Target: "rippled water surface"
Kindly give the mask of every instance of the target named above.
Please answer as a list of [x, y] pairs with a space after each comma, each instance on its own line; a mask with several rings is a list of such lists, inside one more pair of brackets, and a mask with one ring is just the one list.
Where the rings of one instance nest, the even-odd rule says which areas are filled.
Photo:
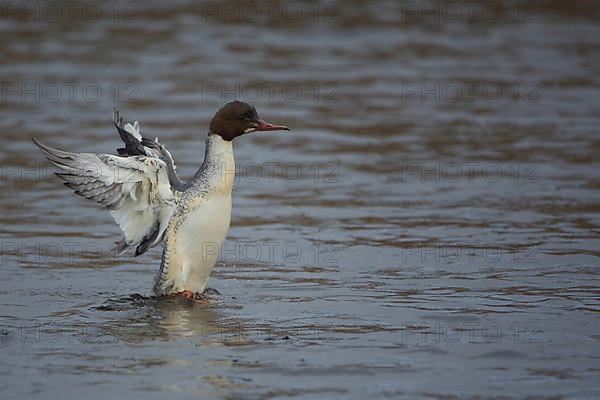
[[[439, 8], [423, 16], [413, 2], [276, 3], [271, 17], [262, 3], [228, 3], [233, 11], [223, 14], [218, 3], [92, 2], [102, 15], [76, 8], [72, 22], [65, 13], [55, 23], [46, 2], [27, 2], [33, 11], [24, 16], [23, 3], [2, 11], [0, 51], [1, 102], [0, 107], [1, 162], [0, 383], [3, 398], [307, 398], [600, 398], [600, 312], [599, 265], [600, 247], [599, 10], [595, 2], [500, 2], [502, 19], [475, 11], [471, 18], [461, 3], [437, 2]], [[115, 257], [111, 249], [119, 231], [106, 211], [64, 190], [30, 140], [33, 135], [54, 146], [78, 151], [109, 152], [120, 145], [110, 121], [115, 104], [127, 118], [140, 120], [145, 136], [159, 136], [175, 156], [182, 176], [190, 177], [201, 163], [208, 123], [216, 108], [235, 97], [255, 103], [263, 118], [293, 126], [292, 133], [253, 134], [235, 141], [237, 173], [231, 231], [209, 285], [222, 294], [209, 306], [146, 298], [160, 262], [159, 247], [136, 259]], [[305, 11], [299, 18], [281, 11], [288, 4]], [[258, 5], [258, 18], [247, 8]]]

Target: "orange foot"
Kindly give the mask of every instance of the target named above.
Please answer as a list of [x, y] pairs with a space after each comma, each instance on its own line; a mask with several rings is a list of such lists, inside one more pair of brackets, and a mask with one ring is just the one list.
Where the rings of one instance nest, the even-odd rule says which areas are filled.
[[195, 293], [194, 292], [189, 290], [185, 290], [185, 291], [168, 294], [167, 297], [172, 299], [179, 298], [183, 298], [189, 301], [191, 301], [203, 304], [208, 304], [209, 302], [209, 298], [203, 294]]

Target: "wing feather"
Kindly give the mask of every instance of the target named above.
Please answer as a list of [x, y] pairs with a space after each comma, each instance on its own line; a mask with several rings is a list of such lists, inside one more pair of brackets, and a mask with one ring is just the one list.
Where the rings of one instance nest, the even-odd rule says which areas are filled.
[[150, 157], [159, 159], [166, 163], [167, 173], [171, 187], [175, 191], [183, 192], [187, 187], [186, 183], [181, 180], [176, 172], [176, 167], [174, 159], [166, 147], [159, 142], [158, 139], [152, 140], [142, 137], [140, 130], [140, 125], [138, 121], [131, 123], [123, 123], [123, 119], [116, 108], [113, 115], [113, 122], [125, 146], [126, 147], [117, 149], [118, 154], [122, 156], [135, 156], [144, 155]]
[[34, 143], [46, 154], [49, 161], [60, 170], [55, 174], [64, 181], [65, 185], [81, 196], [106, 206], [124, 234], [123, 240], [116, 247], [123, 252], [132, 247], [136, 249], [135, 255], [141, 254], [154, 245], [160, 242], [181, 193], [172, 191], [165, 162], [160, 159], [142, 155], [125, 157], [105, 154], [77, 153], [68, 152], [53, 148], [33, 139]]

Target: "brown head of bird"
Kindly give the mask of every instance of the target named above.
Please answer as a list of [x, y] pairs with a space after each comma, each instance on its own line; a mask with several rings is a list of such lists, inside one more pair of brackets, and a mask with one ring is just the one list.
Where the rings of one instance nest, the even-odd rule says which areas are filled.
[[230, 141], [239, 136], [253, 132], [260, 131], [266, 131], [291, 130], [287, 126], [271, 124], [260, 118], [254, 106], [244, 102], [238, 101], [232, 101], [221, 108], [215, 115], [210, 124], [210, 132], [219, 135], [226, 141]]

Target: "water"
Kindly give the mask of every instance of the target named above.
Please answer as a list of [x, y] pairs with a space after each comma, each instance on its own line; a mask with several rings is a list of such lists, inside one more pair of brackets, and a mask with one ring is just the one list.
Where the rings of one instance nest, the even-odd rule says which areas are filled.
[[[492, 3], [503, 7], [502, 19], [475, 10], [470, 17], [463, 3], [442, 2], [430, 15], [395, 2], [289, 3], [304, 10], [300, 18], [281, 13], [285, 4], [278, 3], [271, 18], [260, 3], [232, 3], [229, 14], [214, 3], [180, 1], [168, 6], [158, 2], [95, 2], [69, 19], [63, 6], [60, 20], [54, 22], [48, 3], [32, 2], [3, 10], [0, 48], [1, 104], [1, 180], [0, 381], [3, 398], [134, 398], [487, 398], [514, 397], [599, 398], [599, 187], [598, 5], [592, 2]], [[253, 134], [236, 141], [237, 176], [231, 229], [225, 250], [209, 284], [222, 294], [211, 306], [146, 299], [160, 261], [160, 248], [136, 259], [114, 257], [111, 248], [119, 233], [108, 213], [63, 189], [29, 139], [32, 135], [51, 145], [78, 151], [108, 152], [120, 145], [110, 121], [115, 104], [126, 118], [141, 120], [143, 134], [160, 137], [176, 157], [181, 175], [190, 176], [202, 161], [206, 128], [216, 108], [235, 97], [254, 102], [263, 118], [293, 127], [292, 133]], [[259, 19], [250, 13], [252, 5], [260, 7]]]

